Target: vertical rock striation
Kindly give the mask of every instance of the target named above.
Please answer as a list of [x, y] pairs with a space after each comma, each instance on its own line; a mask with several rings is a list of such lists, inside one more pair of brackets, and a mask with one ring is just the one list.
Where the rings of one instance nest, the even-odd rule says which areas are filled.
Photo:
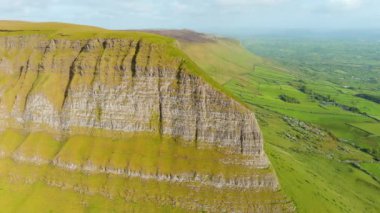
[[267, 162], [263, 149], [263, 140], [254, 114], [232, 98], [213, 86], [196, 72], [196, 68], [191, 61], [172, 45], [165, 44], [147, 39], [125, 38], [101, 38], [79, 39], [51, 38], [38, 34], [18, 36], [0, 36], [0, 76], [0, 110], [1, 128], [15, 127], [48, 129], [70, 134], [75, 134], [81, 129], [91, 130], [96, 129], [125, 132], [154, 132], [187, 140], [202, 145], [212, 145], [231, 148], [235, 152], [257, 156], [256, 164], [265, 167]]

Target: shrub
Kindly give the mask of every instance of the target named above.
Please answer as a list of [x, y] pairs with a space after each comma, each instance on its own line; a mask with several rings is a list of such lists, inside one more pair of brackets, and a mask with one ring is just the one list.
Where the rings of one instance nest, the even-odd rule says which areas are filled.
[[299, 100], [293, 97], [287, 96], [289, 95], [282, 94], [280, 95], [279, 96], [279, 97], [282, 101], [290, 103], [295, 103], [299, 104], [300, 102]]
[[367, 94], [356, 94], [356, 96], [370, 101], [380, 104], [380, 97], [378, 96]]

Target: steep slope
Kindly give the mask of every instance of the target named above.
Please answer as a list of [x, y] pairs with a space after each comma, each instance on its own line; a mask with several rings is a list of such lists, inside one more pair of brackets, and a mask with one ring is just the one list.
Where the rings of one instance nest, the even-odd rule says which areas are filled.
[[[203, 71], [215, 81], [223, 85], [239, 76], [255, 71], [256, 67], [265, 66], [280, 70], [285, 70], [284, 67], [272, 61], [254, 54], [243, 47], [241, 43], [237, 40], [200, 33], [189, 30], [148, 30], [144, 31], [173, 38], [177, 40], [179, 48], [185, 52]], [[237, 95], [227, 89], [224, 89], [232, 94]]]
[[[0, 22], [0, 127], [2, 131], [0, 143], [1, 165], [2, 169], [0, 180], [11, 195], [13, 189], [7, 184], [16, 182], [23, 190], [29, 186], [43, 185], [35, 192], [35, 196], [23, 198], [25, 204], [34, 197], [43, 197], [40, 191], [52, 187], [82, 193], [88, 196], [99, 194], [104, 197], [122, 199], [126, 203], [139, 202], [171, 209], [221, 211], [264, 211], [292, 210], [292, 206], [279, 191], [279, 185], [263, 150], [263, 142], [260, 130], [253, 113], [231, 97], [216, 83], [205, 75], [177, 46], [173, 39], [140, 32], [117, 32], [91, 27], [52, 23]], [[141, 188], [140, 183], [152, 184], [152, 188]], [[30, 201], [36, 208], [44, 202]], [[199, 194], [190, 193], [195, 186]], [[20, 198], [16, 197], [11, 202], [16, 202]]]
[[38, 35], [4, 36], [0, 37], [2, 77], [7, 82], [2, 85], [2, 93], [1, 116], [4, 127], [17, 125], [29, 128], [39, 128], [42, 124], [58, 131], [64, 131], [74, 134], [79, 132], [78, 128], [97, 128], [105, 130], [128, 132], [144, 131], [149, 132], [158, 132], [166, 135], [177, 136], [190, 141], [196, 141], [228, 146], [241, 153], [261, 155], [262, 151], [262, 141], [259, 128], [252, 113], [233, 100], [211, 86], [195, 74], [191, 73], [196, 68], [169, 43], [162, 44], [145, 39], [101, 37], [74, 40], [53, 36]]
[[[328, 91], [332, 91], [331, 83], [325, 82], [315, 82], [315, 79], [300, 79], [300, 76], [271, 61], [263, 59], [245, 50], [238, 42], [196, 33], [191, 33], [185, 36], [183, 31], [179, 32], [167, 31], [153, 31], [156, 33], [168, 35], [178, 39], [181, 48], [207, 73], [228, 90], [254, 110], [266, 141], [265, 149], [278, 176], [283, 190], [294, 202], [298, 212], [379, 212], [380, 201], [379, 196], [380, 184], [370, 172], [365, 172], [362, 165], [369, 165], [371, 169], [375, 170], [378, 163], [372, 156], [336, 138], [333, 129], [345, 124], [349, 120], [357, 120], [357, 122], [363, 122], [360, 116], [336, 107], [323, 107], [294, 87], [303, 82], [307, 87], [312, 86], [314, 92], [317, 86]], [[299, 104], [283, 102], [279, 97], [282, 93], [291, 97], [295, 97], [299, 100]], [[352, 128], [343, 128], [339, 131], [357, 136], [357, 132]], [[330, 125], [326, 129], [320, 126], [322, 122]], [[347, 90], [339, 87], [339, 92]], [[187, 39], [190, 35], [192, 39]], [[224, 75], [219, 75], [220, 71]]]

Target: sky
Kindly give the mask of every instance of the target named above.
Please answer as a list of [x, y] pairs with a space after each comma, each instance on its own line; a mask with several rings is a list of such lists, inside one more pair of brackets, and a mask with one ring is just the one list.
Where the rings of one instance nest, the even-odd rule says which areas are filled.
[[355, 29], [380, 29], [380, 0], [0, 0], [0, 19], [7, 20], [21, 20], [45, 22], [52, 21], [74, 23], [98, 26], [111, 29], [191, 29], [206, 32], [220, 33], [233, 32], [248, 32], [259, 30], [313, 29], [332, 30]]

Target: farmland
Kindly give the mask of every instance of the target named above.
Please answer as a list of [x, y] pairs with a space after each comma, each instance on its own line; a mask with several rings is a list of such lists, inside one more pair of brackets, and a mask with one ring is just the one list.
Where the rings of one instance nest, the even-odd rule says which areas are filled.
[[[359, 93], [366, 93], [375, 94], [374, 89], [378, 89], [378, 84], [364, 84], [359, 88], [356, 79], [343, 84], [338, 77], [325, 73], [320, 60], [311, 66], [297, 64], [298, 59], [293, 59], [291, 54], [288, 58], [281, 55], [277, 47], [271, 46], [272, 40], [267, 41], [263, 39], [257, 44], [255, 39], [242, 41], [253, 54], [245, 51], [236, 43], [226, 40], [219, 40], [215, 43], [181, 43], [182, 49], [204, 70], [218, 82], [254, 111], [257, 116], [266, 141], [265, 150], [269, 157], [278, 176], [283, 190], [294, 202], [298, 211], [303, 212], [312, 209], [316, 212], [356, 212], [360, 211], [375, 212], [379, 211], [378, 206], [379, 182], [374, 178], [378, 169], [375, 159], [380, 157], [380, 138], [376, 134], [376, 127], [379, 123], [377, 119], [380, 114], [380, 105], [355, 95]], [[367, 80], [378, 77], [376, 61], [372, 61], [374, 73]], [[281, 98], [285, 94], [287, 99], [296, 101], [285, 101]], [[228, 55], [229, 64], [223, 59]], [[201, 53], [201, 49], [209, 50]], [[260, 54], [265, 57], [258, 56], [253, 53]], [[239, 61], [234, 58], [246, 59]], [[227, 70], [234, 68], [232, 73]], [[315, 70], [320, 66], [321, 70]], [[357, 163], [363, 166], [358, 167]]]

